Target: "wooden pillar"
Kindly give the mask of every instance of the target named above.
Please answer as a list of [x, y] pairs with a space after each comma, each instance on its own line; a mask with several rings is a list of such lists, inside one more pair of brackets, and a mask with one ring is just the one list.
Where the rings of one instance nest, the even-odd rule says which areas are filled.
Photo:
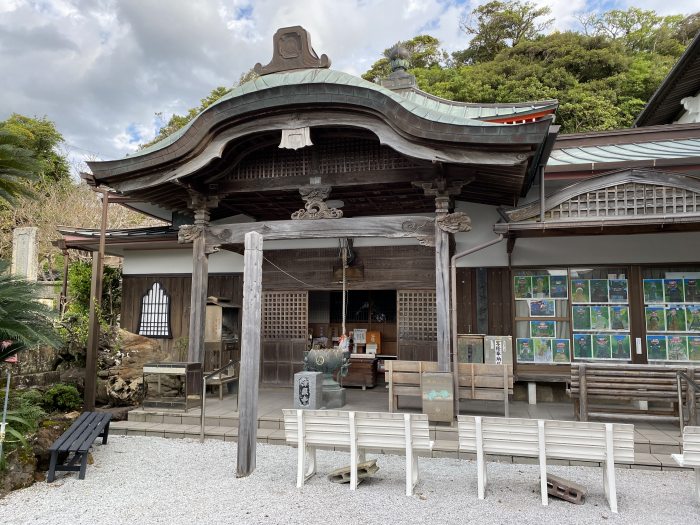
[[100, 325], [97, 308], [101, 305], [102, 289], [103, 266], [109, 199], [107, 190], [101, 190], [102, 196], [102, 215], [100, 240], [98, 252], [92, 254], [92, 268], [91, 291], [89, 310], [88, 338], [86, 356], [84, 403], [86, 412], [95, 410], [97, 374], [97, 354], [99, 342]]
[[450, 244], [450, 234], [441, 228], [439, 219], [449, 214], [449, 196], [436, 196], [435, 252], [436, 272], [436, 304], [437, 326], [437, 354], [439, 371], [446, 372], [450, 371], [450, 264], [449, 248]]
[[245, 477], [252, 473], [256, 466], [257, 410], [260, 359], [261, 331], [262, 260], [263, 254], [263, 236], [256, 232], [245, 233], [244, 270], [240, 377], [239, 388], [239, 425], [237, 459], [237, 477]]
[[209, 224], [210, 214], [209, 210], [217, 204], [217, 198], [209, 198], [193, 193], [191, 197], [190, 207], [194, 209], [194, 227], [198, 233], [193, 240], [193, 264], [191, 288], [191, 299], [189, 328], [188, 361], [204, 363], [204, 348], [206, 303], [208, 292], [208, 254], [216, 249], [210, 249], [206, 243], [206, 235]]

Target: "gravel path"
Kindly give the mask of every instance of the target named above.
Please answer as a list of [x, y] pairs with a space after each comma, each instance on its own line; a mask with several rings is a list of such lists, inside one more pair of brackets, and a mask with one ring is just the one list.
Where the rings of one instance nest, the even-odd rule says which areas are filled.
[[700, 521], [700, 506], [693, 499], [693, 481], [691, 472], [663, 472], [617, 469], [619, 515], [611, 514], [603, 495], [602, 468], [552, 466], [549, 471], [588, 486], [589, 496], [585, 505], [577, 506], [551, 498], [548, 508], [540, 505], [536, 465], [489, 464], [489, 485], [486, 499], [480, 502], [476, 496], [476, 467], [473, 461], [430, 458], [420, 458], [421, 479], [412, 498], [404, 495], [404, 458], [396, 456], [378, 456], [380, 469], [373, 481], [362, 483], [354, 494], [344, 485], [331, 484], [324, 476], [329, 470], [348, 463], [348, 455], [341, 452], [318, 452], [319, 473], [300, 490], [295, 489], [296, 450], [288, 447], [258, 444], [257, 470], [251, 477], [235, 479], [236, 443], [209, 440], [203, 444], [191, 440], [113, 436], [107, 446], [94, 446], [94, 464], [88, 467], [86, 480], [78, 481], [76, 473], [60, 474], [56, 482], [49, 484], [41, 482], [0, 499], [0, 524], [116, 524], [120, 523], [173, 524], [223, 523], [308, 524], [444, 524], [476, 522], [482, 525], [516, 522], [520, 524], [567, 523], [688, 524]]

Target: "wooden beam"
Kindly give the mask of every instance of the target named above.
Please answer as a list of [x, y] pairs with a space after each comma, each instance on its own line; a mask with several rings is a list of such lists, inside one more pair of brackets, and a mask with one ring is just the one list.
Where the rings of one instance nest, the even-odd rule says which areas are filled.
[[[246, 234], [253, 231], [261, 234], [263, 240], [276, 240], [359, 237], [414, 238], [422, 245], [430, 246], [434, 245], [435, 230], [433, 217], [415, 216], [379, 216], [351, 218], [307, 220], [272, 221], [251, 223], [229, 224], [210, 226], [207, 233], [207, 245], [236, 244], [242, 243]], [[180, 226], [179, 242], [189, 242], [192, 238], [189, 232], [192, 226]]]
[[246, 180], [231, 180], [224, 182], [213, 182], [217, 187], [217, 192], [222, 197], [231, 193], [238, 193], [268, 191], [296, 191], [301, 186], [309, 185], [310, 177], [320, 177], [322, 184], [340, 188], [356, 186], [364, 186], [382, 184], [409, 183], [413, 181], [432, 181], [434, 177], [434, 169], [430, 166], [425, 168], [410, 168], [331, 174], [319, 174], [311, 173], [301, 176]]
[[239, 390], [239, 425], [237, 459], [237, 477], [245, 477], [252, 473], [256, 467], [257, 410], [260, 362], [261, 330], [261, 313], [263, 238], [258, 232], [248, 232], [245, 236], [243, 304], [242, 315], [241, 363]]

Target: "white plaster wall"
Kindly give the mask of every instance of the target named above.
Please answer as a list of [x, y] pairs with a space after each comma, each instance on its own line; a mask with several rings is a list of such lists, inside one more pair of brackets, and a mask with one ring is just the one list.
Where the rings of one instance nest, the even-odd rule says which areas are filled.
[[512, 266], [530, 265], [585, 264], [632, 263], [646, 264], [653, 263], [700, 262], [700, 233], [696, 232], [674, 233], [644, 234], [622, 236], [616, 235], [594, 235], [583, 237], [565, 237], [518, 239], [512, 255]]
[[[130, 250], [125, 252], [123, 259], [123, 273], [132, 275], [139, 274], [190, 274], [192, 270], [192, 248], [185, 249], [157, 250]], [[243, 269], [243, 256], [239, 254], [222, 250], [209, 256], [209, 273], [241, 273]]]
[[[458, 202], [455, 209], [470, 215], [472, 228], [470, 232], [455, 234], [456, 253], [464, 251], [497, 238], [497, 236], [493, 231], [493, 225], [499, 221], [500, 217], [495, 206], [471, 203]], [[457, 267], [481, 267], [508, 266], [508, 259], [506, 249], [506, 240], [457, 260]]]

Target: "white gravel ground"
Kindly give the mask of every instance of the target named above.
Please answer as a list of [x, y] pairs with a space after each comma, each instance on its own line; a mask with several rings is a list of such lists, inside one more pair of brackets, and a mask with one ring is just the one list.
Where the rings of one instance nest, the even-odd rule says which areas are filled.
[[474, 461], [450, 459], [420, 458], [421, 479], [412, 498], [404, 495], [404, 457], [378, 455], [379, 471], [373, 481], [362, 483], [354, 494], [347, 486], [328, 482], [324, 475], [334, 468], [348, 463], [348, 455], [341, 452], [319, 452], [319, 473], [300, 490], [295, 488], [296, 450], [288, 447], [257, 444], [257, 470], [249, 478], [235, 478], [236, 443], [209, 440], [203, 444], [190, 440], [111, 436], [107, 446], [94, 446], [94, 464], [89, 466], [85, 481], [77, 480], [77, 473], [61, 473], [53, 484], [39, 483], [0, 499], [0, 524], [171, 524], [254, 523], [277, 524], [295, 523], [312, 524], [445, 524], [474, 522], [484, 525], [507, 523], [538, 524], [624, 523], [629, 524], [694, 524], [700, 522], [700, 505], [694, 501], [692, 473], [617, 469], [619, 515], [611, 514], [603, 495], [602, 468], [551, 466], [550, 471], [589, 487], [588, 501], [581, 507], [551, 498], [548, 508], [540, 504], [536, 465], [489, 464], [489, 486], [485, 501], [476, 498], [476, 470]]

